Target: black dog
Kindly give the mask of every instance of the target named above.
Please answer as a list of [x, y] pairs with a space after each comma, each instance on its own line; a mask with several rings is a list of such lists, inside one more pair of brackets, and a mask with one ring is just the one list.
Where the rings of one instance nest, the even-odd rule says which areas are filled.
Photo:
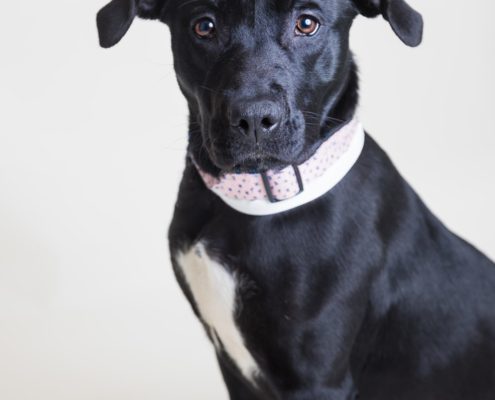
[[[188, 157], [169, 238], [173, 264], [181, 286], [215, 346], [231, 399], [332, 400], [352, 399], [381, 400], [495, 400], [495, 265], [477, 250], [447, 230], [427, 208], [399, 174], [376, 142], [363, 134], [353, 118], [358, 100], [357, 72], [348, 45], [349, 28], [356, 15], [383, 16], [404, 43], [414, 47], [422, 41], [422, 17], [401, 0], [114, 0], [99, 12], [98, 25], [102, 47], [111, 47], [123, 37], [135, 16], [161, 20], [170, 26], [178, 83], [189, 103], [190, 119]], [[318, 152], [331, 152], [338, 159], [324, 165], [334, 181], [309, 178], [304, 166], [315, 165]], [[276, 192], [277, 177], [282, 173], [295, 179], [286, 189], [297, 186], [298, 193], [283, 198]], [[236, 179], [255, 181], [244, 194], [241, 182], [236, 197], [228, 196]], [[230, 187], [217, 185], [223, 179], [230, 179]], [[350, 148], [358, 151], [354, 160]]]

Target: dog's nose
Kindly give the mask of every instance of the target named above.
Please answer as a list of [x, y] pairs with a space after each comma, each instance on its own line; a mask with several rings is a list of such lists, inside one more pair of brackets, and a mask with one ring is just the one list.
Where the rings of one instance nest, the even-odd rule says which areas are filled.
[[274, 102], [270, 101], [238, 101], [231, 109], [231, 125], [238, 130], [244, 135], [257, 143], [280, 126], [282, 118], [282, 110], [280, 106]]

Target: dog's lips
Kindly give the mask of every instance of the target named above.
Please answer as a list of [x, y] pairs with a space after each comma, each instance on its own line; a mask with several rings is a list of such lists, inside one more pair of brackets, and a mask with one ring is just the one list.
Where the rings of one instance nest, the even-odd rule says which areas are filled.
[[250, 151], [234, 154], [232, 152], [222, 148], [215, 147], [207, 151], [213, 163], [220, 169], [225, 172], [242, 171], [248, 171], [257, 170], [266, 166], [269, 160], [271, 164], [276, 159], [272, 156], [266, 155], [259, 149], [255, 149]]
[[252, 154], [246, 154], [240, 157], [238, 156], [234, 156], [231, 152], [221, 149], [216, 149], [208, 152], [213, 163], [219, 168], [226, 171], [231, 171], [239, 168], [248, 160], [260, 160], [259, 156]]
[[239, 132], [229, 132], [226, 136], [220, 135], [215, 135], [215, 132], [223, 131], [225, 125], [217, 122], [224, 119], [218, 118], [216, 123], [210, 122], [204, 126], [204, 147], [211, 161], [215, 166], [224, 171], [241, 171], [245, 172], [262, 171], [272, 169], [281, 169], [296, 162], [304, 146], [304, 129], [298, 124], [295, 125], [292, 120], [284, 122], [284, 129], [271, 137], [263, 139], [262, 141], [254, 143], [250, 143], [243, 137], [234, 136]]
[[280, 169], [290, 164], [290, 163], [272, 155], [269, 155], [258, 152], [244, 154], [238, 157], [233, 157], [229, 154], [225, 154], [219, 155], [217, 152], [215, 156], [211, 156], [213, 163], [224, 172], [243, 172], [250, 173], [256, 171], [265, 171], [271, 169]]
[[207, 152], [211, 160], [215, 166], [224, 171], [240, 171], [245, 172], [260, 171], [264, 171], [272, 169], [281, 169], [293, 164], [298, 164], [303, 149], [296, 142], [289, 152], [277, 152], [275, 148], [271, 151], [262, 145], [256, 145], [252, 148], [233, 150], [228, 146], [219, 146], [217, 142], [217, 145], [211, 145], [207, 147]]

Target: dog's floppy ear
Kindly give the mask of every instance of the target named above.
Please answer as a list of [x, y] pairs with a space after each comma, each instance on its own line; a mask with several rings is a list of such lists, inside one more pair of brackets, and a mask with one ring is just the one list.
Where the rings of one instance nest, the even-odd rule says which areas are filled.
[[421, 43], [423, 31], [423, 17], [403, 0], [354, 0], [359, 12], [366, 17], [374, 17], [380, 14], [389, 22], [393, 30], [400, 39], [408, 46], [415, 47]]
[[97, 15], [97, 25], [99, 36], [100, 45], [105, 48], [111, 47], [118, 43], [127, 32], [136, 16], [149, 19], [159, 19], [166, 0], [113, 0], [99, 11]]

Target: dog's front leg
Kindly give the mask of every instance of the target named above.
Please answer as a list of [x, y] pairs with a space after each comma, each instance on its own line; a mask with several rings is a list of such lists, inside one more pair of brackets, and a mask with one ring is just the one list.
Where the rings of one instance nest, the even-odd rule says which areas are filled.
[[221, 371], [228, 390], [230, 400], [356, 400], [358, 392], [354, 384], [350, 373], [345, 376], [344, 380], [338, 388], [325, 386], [312, 386], [304, 388], [288, 390], [282, 390], [274, 386], [268, 381], [262, 378], [256, 383], [256, 387], [246, 381], [233, 366], [229, 364], [229, 361], [220, 356], [218, 359]]
[[226, 385], [228, 390], [230, 400], [275, 400], [277, 397], [262, 394], [262, 391], [258, 390], [251, 385], [234, 370], [231, 365], [228, 365], [228, 361], [220, 356], [218, 358], [220, 368]]
[[350, 375], [348, 377], [341, 387], [337, 388], [321, 387], [317, 387], [309, 388], [282, 394], [279, 399], [288, 400], [355, 400], [358, 398], [358, 394], [357, 390], [352, 382]]

